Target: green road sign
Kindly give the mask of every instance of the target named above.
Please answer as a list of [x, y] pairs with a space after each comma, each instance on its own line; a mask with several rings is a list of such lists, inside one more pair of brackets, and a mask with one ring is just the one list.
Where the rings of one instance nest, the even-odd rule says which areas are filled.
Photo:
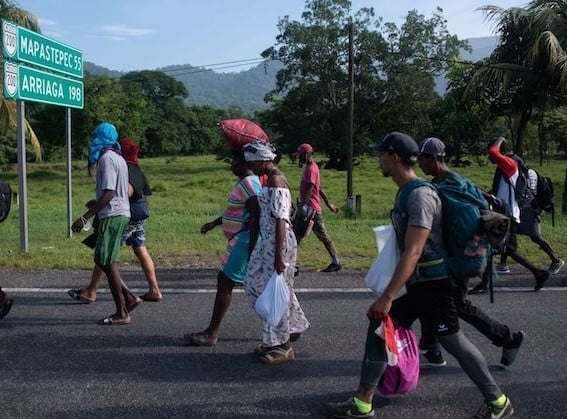
[[8, 98], [37, 102], [82, 109], [83, 107], [83, 82], [34, 69], [23, 65], [5, 62], [4, 67], [4, 96]]
[[2, 20], [2, 48], [4, 57], [10, 59], [36, 65], [47, 69], [80, 78], [83, 78], [83, 63], [82, 52], [76, 49], [37, 33], [6, 20]]

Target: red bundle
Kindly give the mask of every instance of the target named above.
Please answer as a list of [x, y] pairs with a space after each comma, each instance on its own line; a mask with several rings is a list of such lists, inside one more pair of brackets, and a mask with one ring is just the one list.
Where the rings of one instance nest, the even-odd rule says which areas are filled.
[[237, 151], [241, 150], [243, 146], [251, 142], [257, 141], [266, 142], [270, 142], [269, 138], [265, 131], [260, 126], [253, 122], [246, 119], [229, 119], [220, 121], [220, 125], [230, 150]]

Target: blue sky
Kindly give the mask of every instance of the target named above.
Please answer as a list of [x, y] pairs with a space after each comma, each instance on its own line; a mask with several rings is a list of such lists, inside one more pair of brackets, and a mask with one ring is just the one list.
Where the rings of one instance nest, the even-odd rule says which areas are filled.
[[[77, 0], [17, 0], [18, 4], [38, 17], [43, 34], [81, 50], [84, 60], [115, 70], [127, 71], [158, 68], [173, 64], [182, 65], [205, 66], [236, 61], [259, 59], [262, 51], [275, 43], [278, 18], [288, 15], [293, 19], [299, 20], [305, 4], [304, 0], [99, 0], [92, 1]], [[488, 4], [504, 7], [524, 6], [527, 1], [507, 0], [484, 1], [468, 0], [352, 0], [354, 10], [367, 6], [373, 6], [377, 16], [382, 16], [385, 22], [401, 23], [409, 10], [415, 9], [429, 17], [438, 5], [443, 9], [443, 16], [447, 19], [449, 31], [463, 38], [489, 36], [493, 34], [493, 24], [485, 21], [484, 14], [476, 9], [481, 6]], [[234, 64], [227, 65], [221, 71], [238, 72], [248, 67]], [[222, 66], [211, 66], [212, 70]]]

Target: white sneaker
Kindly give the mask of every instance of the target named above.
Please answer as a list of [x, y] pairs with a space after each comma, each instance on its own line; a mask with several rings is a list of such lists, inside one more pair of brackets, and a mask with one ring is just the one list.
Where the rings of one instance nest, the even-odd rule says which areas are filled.
[[495, 269], [495, 272], [502, 274], [509, 274], [510, 272], [510, 270], [508, 266], [507, 265], [497, 264], [494, 269]]
[[559, 273], [565, 264], [566, 263], [562, 260], [559, 260], [559, 262], [553, 263], [552, 263], [548, 269], [549, 274], [554, 275]]

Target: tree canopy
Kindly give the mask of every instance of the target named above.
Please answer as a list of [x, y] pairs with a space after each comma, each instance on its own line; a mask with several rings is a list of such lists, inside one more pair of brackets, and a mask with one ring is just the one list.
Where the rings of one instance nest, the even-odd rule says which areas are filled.
[[262, 53], [263, 57], [281, 61], [285, 67], [277, 73], [277, 87], [266, 97], [272, 104], [272, 108], [260, 114], [260, 118], [280, 134], [278, 140], [284, 150], [291, 151], [300, 143], [308, 140], [319, 150], [328, 154], [330, 167], [345, 168], [348, 106], [348, 61], [349, 57], [348, 26], [353, 25], [355, 34], [353, 47], [355, 90], [355, 153], [366, 151], [367, 144], [392, 129], [404, 130], [418, 137], [432, 131], [428, 112], [438, 98], [434, 90], [434, 76], [448, 69], [448, 59], [458, 54], [459, 49], [466, 48], [467, 43], [448, 33], [441, 8], [429, 19], [415, 11], [409, 11], [404, 24], [399, 27], [393, 23], [382, 24], [382, 18], [376, 18], [373, 7], [353, 12], [349, 0], [309, 0], [300, 22], [291, 20], [287, 15], [278, 22], [278, 34], [275, 45]]

